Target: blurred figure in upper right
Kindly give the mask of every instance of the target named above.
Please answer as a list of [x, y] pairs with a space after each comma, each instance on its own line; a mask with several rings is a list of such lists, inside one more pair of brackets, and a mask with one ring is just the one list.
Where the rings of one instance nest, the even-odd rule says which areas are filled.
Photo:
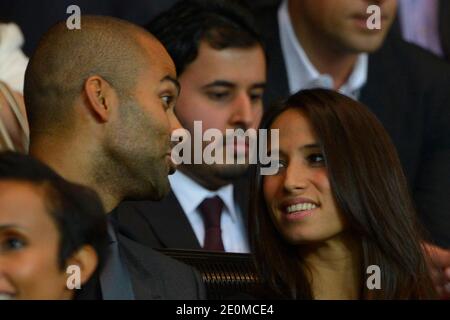
[[409, 42], [416, 44], [424, 48], [429, 50], [450, 63], [450, 1], [444, 0], [399, 0], [399, 13], [398, 11], [399, 22], [398, 26], [404, 39]]
[[[376, 115], [388, 132], [398, 152], [421, 221], [430, 235], [430, 241], [446, 249], [450, 247], [450, 65], [428, 51], [404, 41], [390, 29], [397, 14], [397, 0], [283, 0], [277, 8], [265, 7], [255, 12], [265, 39], [269, 60], [267, 84], [265, 95], [266, 107], [279, 98], [283, 98], [301, 89], [316, 88], [334, 89], [363, 103]], [[450, 286], [450, 251], [433, 247], [436, 260], [441, 266], [440, 278]], [[369, 30], [367, 21], [373, 14], [367, 13], [370, 5], [376, 5], [380, 8], [381, 18], [380, 29]]]

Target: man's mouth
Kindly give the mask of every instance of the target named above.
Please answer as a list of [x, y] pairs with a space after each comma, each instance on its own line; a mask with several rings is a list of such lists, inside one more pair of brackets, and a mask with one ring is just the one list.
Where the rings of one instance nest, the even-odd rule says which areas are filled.
[[239, 142], [235, 141], [233, 145], [235, 154], [243, 154], [247, 155], [249, 151], [249, 144], [246, 142]]
[[[367, 28], [367, 23], [371, 15], [365, 14], [354, 14], [356, 15], [352, 15], [351, 18], [358, 26], [365, 28]], [[380, 20], [383, 24], [387, 19], [388, 21], [388, 17], [384, 15], [381, 15]]]
[[170, 175], [174, 173], [175, 173], [176, 169], [176, 165], [173, 161], [171, 156], [171, 152], [170, 152], [166, 154], [166, 160], [168, 167], [169, 172], [167, 173]]

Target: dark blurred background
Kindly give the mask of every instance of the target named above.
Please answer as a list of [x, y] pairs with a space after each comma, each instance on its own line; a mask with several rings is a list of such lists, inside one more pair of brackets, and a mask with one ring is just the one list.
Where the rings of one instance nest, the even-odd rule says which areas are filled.
[[[70, 15], [65, 12], [70, 5], [79, 5], [82, 14], [101, 15], [105, 15], [117, 17], [141, 25], [148, 23], [155, 16], [171, 7], [177, 0], [71, 0], [0, 0], [0, 20], [10, 22], [14, 22], [19, 25], [24, 35], [25, 41], [23, 49], [24, 53], [28, 56], [32, 53], [41, 35], [50, 27], [55, 23], [61, 20], [66, 20]], [[262, 6], [279, 2], [278, 0], [261, 0], [255, 1], [247, 0], [242, 2], [252, 7]]]

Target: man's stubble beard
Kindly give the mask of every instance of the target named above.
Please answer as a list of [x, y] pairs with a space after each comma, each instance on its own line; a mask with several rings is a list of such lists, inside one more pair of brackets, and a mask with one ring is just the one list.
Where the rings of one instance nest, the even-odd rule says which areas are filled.
[[160, 200], [169, 192], [169, 182], [167, 176], [165, 159], [158, 156], [154, 151], [157, 145], [156, 141], [149, 141], [149, 139], [156, 139], [154, 131], [151, 125], [146, 122], [147, 117], [141, 110], [136, 102], [131, 101], [120, 107], [120, 120], [117, 128], [113, 128], [111, 137], [105, 145], [104, 159], [102, 168], [98, 168], [99, 172], [103, 172], [103, 175], [107, 175], [116, 188], [121, 190], [123, 199], [146, 200]]
[[247, 164], [237, 165], [239, 164], [190, 164], [188, 165], [182, 165], [177, 169], [179, 170], [187, 175], [204, 187], [210, 190], [216, 190], [222, 187], [233, 183], [240, 178], [244, 176], [250, 166]]

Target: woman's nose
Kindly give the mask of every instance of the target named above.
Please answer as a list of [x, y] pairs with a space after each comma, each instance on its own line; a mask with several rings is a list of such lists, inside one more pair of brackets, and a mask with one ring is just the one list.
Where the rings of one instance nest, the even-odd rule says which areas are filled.
[[306, 189], [308, 185], [309, 177], [308, 169], [306, 166], [296, 163], [290, 163], [286, 170], [284, 182], [284, 189], [290, 193], [301, 191]]

